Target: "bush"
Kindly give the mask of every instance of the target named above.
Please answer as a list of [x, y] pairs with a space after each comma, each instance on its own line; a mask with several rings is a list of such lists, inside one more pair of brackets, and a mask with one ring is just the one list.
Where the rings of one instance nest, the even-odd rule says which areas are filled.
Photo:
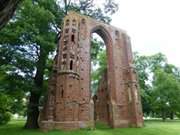
[[10, 99], [7, 95], [0, 93], [0, 125], [5, 124], [9, 121], [10, 121], [11, 115], [9, 111], [9, 110], [11, 103]]
[[11, 115], [9, 112], [0, 111], [0, 125], [3, 125], [10, 121]]

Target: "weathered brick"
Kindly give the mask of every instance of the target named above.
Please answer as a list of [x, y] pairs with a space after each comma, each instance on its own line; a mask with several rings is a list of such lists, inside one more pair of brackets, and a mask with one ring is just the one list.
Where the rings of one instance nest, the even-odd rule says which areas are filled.
[[[54, 62], [54, 71], [49, 81], [49, 85], [48, 96], [40, 116], [39, 123], [41, 128], [45, 130], [52, 129], [64, 129], [68, 130], [72, 129], [90, 127], [94, 127], [94, 120], [100, 120], [106, 122], [112, 127], [123, 127], [134, 126], [138, 127], [143, 125], [143, 117], [138, 86], [137, 77], [132, 65], [132, 54], [130, 40], [127, 34], [122, 30], [95, 20], [89, 17], [78, 14], [74, 12], [70, 12], [64, 19], [64, 22], [58, 49]], [[92, 33], [97, 33], [102, 37], [105, 42], [107, 50], [107, 70], [102, 77], [96, 96], [94, 98], [94, 104], [91, 96], [90, 87], [90, 71], [91, 67], [90, 60], [90, 42]]]

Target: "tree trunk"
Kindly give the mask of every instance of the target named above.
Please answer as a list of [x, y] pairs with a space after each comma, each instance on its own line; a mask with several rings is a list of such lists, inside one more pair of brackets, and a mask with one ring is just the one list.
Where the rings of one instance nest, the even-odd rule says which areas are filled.
[[35, 92], [31, 92], [31, 94], [29, 102], [27, 116], [27, 120], [25, 126], [25, 128], [30, 129], [34, 129], [39, 128], [38, 122], [39, 112], [38, 105], [39, 107], [39, 102], [40, 94], [36, 94]]
[[65, 13], [66, 15], [68, 11], [68, 7], [67, 0], [64, 0], [65, 9], [64, 7], [65, 11]]
[[174, 118], [174, 113], [172, 112], [170, 112], [170, 119], [173, 120]]
[[0, 0], [0, 30], [6, 25], [4, 24], [8, 24], [7, 23], [11, 18], [13, 16], [14, 12], [16, 9], [20, 1], [23, 1], [21, 0]]
[[43, 80], [44, 72], [46, 61], [46, 54], [42, 48], [40, 46], [40, 52], [39, 59], [37, 63], [37, 71], [34, 79], [34, 83], [35, 87], [31, 92], [28, 108], [27, 115], [27, 120], [25, 126], [25, 128], [30, 129], [34, 129], [39, 128], [38, 122], [39, 112], [39, 99], [40, 99], [43, 87]]
[[164, 123], [166, 119], [166, 112], [164, 111], [162, 111], [162, 119]]

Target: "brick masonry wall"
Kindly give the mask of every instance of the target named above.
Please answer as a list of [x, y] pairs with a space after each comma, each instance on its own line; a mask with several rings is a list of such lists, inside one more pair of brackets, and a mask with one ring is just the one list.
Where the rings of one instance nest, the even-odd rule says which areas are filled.
[[[59, 43], [57, 54], [54, 61], [54, 71], [49, 81], [49, 89], [47, 99], [43, 109], [41, 112], [39, 123], [42, 129], [67, 129], [67, 130], [94, 126], [94, 117], [98, 118], [98, 119], [108, 123], [112, 127], [126, 127], [133, 126], [138, 127], [143, 125], [142, 111], [138, 87], [137, 77], [132, 65], [132, 54], [130, 40], [127, 34], [122, 30], [95, 20], [89, 17], [78, 14], [74, 12], [70, 12], [64, 19], [63, 29]], [[91, 33], [97, 33], [102, 37], [106, 45], [107, 51], [107, 71], [104, 75], [104, 78], [100, 84], [97, 96], [99, 99], [99, 111], [96, 107], [98, 104], [95, 103], [95, 109], [90, 90], [90, 71], [91, 67], [90, 48]], [[94, 115], [94, 111], [99, 114], [94, 116]]]

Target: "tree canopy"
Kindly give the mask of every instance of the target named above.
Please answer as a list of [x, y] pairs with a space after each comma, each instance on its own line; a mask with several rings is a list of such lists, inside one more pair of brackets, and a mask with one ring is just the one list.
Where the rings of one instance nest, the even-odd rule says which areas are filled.
[[167, 63], [167, 59], [164, 54], [159, 53], [151, 56], [141, 56], [136, 53], [135, 52], [134, 58], [134, 62], [136, 69], [138, 73], [142, 102], [144, 114], [145, 116], [147, 115], [154, 114], [158, 117], [160, 116], [164, 120], [168, 117], [172, 117], [172, 115], [179, 113], [179, 104], [180, 102], [178, 98], [179, 96], [180, 91], [179, 86], [179, 73], [180, 69], [171, 64]]

